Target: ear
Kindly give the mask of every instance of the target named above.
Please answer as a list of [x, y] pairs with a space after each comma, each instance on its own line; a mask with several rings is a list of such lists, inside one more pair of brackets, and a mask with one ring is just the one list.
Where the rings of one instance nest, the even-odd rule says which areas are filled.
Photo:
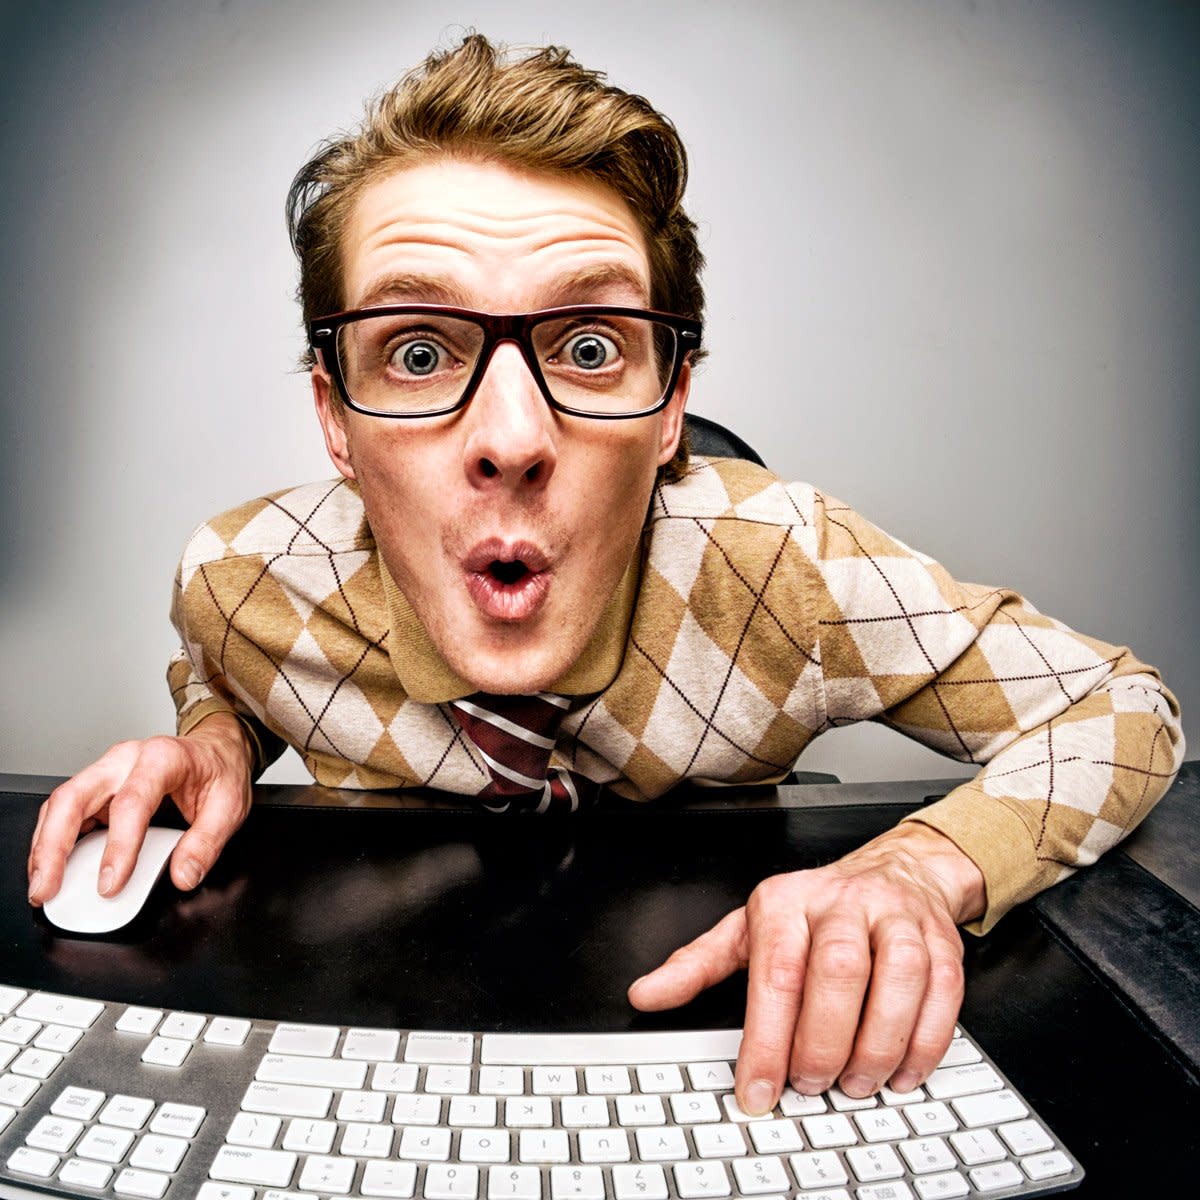
[[355, 479], [349, 438], [346, 427], [346, 410], [334, 399], [334, 387], [331, 377], [319, 364], [310, 371], [315, 406], [323, 431], [327, 451], [331, 460], [341, 475], [348, 479]]
[[684, 360], [673, 394], [666, 407], [662, 410], [660, 431], [661, 437], [658, 464], [660, 468], [671, 460], [678, 446], [683, 429], [685, 409], [690, 390], [690, 378], [691, 366], [689, 360]]

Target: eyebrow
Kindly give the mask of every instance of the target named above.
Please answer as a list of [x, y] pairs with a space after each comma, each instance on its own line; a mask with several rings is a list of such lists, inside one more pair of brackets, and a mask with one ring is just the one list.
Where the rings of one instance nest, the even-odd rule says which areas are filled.
[[[584, 303], [618, 303], [641, 307], [648, 303], [646, 283], [637, 272], [624, 263], [604, 263], [582, 268], [554, 281], [538, 308], [548, 308]], [[394, 303], [431, 303], [463, 308], [474, 308], [470, 297], [455, 283], [442, 277], [415, 273], [398, 273], [385, 276], [373, 282], [355, 307], [364, 308]]]

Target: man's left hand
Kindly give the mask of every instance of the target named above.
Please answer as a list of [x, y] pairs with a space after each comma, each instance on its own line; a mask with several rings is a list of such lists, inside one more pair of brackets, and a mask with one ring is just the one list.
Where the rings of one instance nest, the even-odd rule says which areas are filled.
[[887, 1082], [897, 1091], [910, 1091], [933, 1071], [949, 1046], [963, 994], [962, 943], [956, 925], [983, 913], [986, 892], [979, 868], [948, 839], [928, 826], [907, 822], [828, 866], [769, 877], [756, 887], [746, 904], [630, 986], [629, 998], [634, 1007], [651, 1012], [681, 1005], [742, 967], [750, 970], [744, 1032], [735, 1078], [737, 1101], [746, 1112], [758, 1115], [772, 1109], [788, 1080], [799, 1093], [817, 1094], [837, 1082], [848, 1095], [865, 1098]]

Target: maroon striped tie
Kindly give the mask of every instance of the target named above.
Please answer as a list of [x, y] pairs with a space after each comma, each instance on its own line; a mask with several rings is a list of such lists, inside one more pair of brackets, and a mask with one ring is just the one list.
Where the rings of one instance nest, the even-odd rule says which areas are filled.
[[599, 786], [576, 773], [548, 765], [556, 734], [570, 704], [569, 698], [547, 693], [532, 695], [495, 695], [479, 693], [449, 704], [461, 727], [482, 754], [492, 779], [478, 798], [490, 811], [506, 811], [510, 806], [538, 812], [573, 811], [594, 800]]

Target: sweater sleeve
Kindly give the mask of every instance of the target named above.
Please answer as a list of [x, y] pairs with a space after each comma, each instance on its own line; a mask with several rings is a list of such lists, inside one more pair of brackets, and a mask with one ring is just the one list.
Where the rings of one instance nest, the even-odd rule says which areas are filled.
[[955, 581], [939, 564], [895, 540], [832, 498], [822, 497], [819, 504], [820, 654], [828, 724], [876, 719], [957, 760], [983, 766], [975, 778], [905, 820], [923, 823], [951, 838], [980, 868], [988, 890], [985, 914], [966, 928], [979, 934], [991, 928], [1011, 907], [1094, 861], [1134, 829], [1168, 788], [1184, 756], [1178, 705], [1156, 672], [1126, 649], [1086, 637], [1043, 615], [1014, 591]]
[[172, 596], [171, 619], [181, 639], [181, 645], [168, 664], [167, 681], [176, 710], [176, 732], [183, 737], [213, 713], [224, 712], [235, 716], [245, 729], [255, 750], [255, 762], [251, 777], [257, 779], [284, 751], [286, 743], [263, 724], [233, 690], [219, 668], [204, 651], [196, 616], [190, 612], [182, 582], [182, 565], [176, 573]]

